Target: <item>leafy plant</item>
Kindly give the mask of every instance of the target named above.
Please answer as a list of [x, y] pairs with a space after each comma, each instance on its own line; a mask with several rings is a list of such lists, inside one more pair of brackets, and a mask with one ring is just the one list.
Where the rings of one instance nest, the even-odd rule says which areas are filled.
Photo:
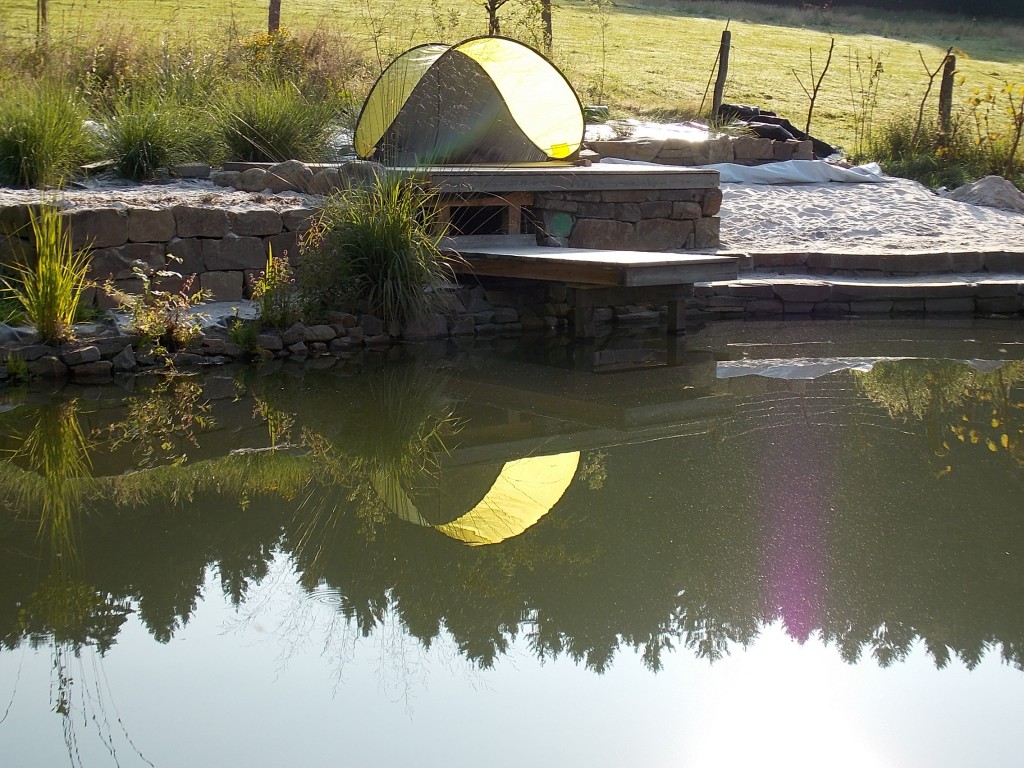
[[329, 140], [342, 105], [337, 97], [310, 98], [305, 95], [291, 82], [279, 81], [247, 81], [236, 86], [217, 110], [222, 135], [230, 157], [236, 160], [252, 162], [278, 162], [290, 159], [316, 161], [324, 159], [329, 153]]
[[378, 315], [388, 322], [402, 323], [445, 308], [445, 299], [440, 289], [451, 275], [450, 258], [437, 248], [442, 231], [433, 223], [434, 202], [431, 195], [413, 180], [393, 174], [379, 178], [375, 185], [343, 191], [325, 201], [321, 215], [303, 242], [307, 250], [300, 277], [300, 289], [307, 319], [321, 315], [327, 311], [364, 303], [367, 311]]
[[255, 320], [246, 320], [236, 316], [228, 327], [228, 336], [229, 340], [238, 345], [249, 354], [256, 352], [258, 344], [259, 326], [259, 321]]
[[295, 287], [295, 280], [286, 250], [280, 257], [274, 257], [272, 249], [268, 249], [266, 268], [251, 280], [251, 296], [257, 307], [261, 322], [265, 327], [278, 328], [287, 328], [300, 317]]
[[87, 273], [90, 261], [88, 249], [78, 250], [73, 249], [69, 230], [63, 226], [63, 218], [53, 206], [43, 205], [37, 209], [30, 209], [30, 222], [36, 246], [36, 254], [34, 260], [13, 264], [14, 278], [0, 278], [4, 292], [15, 299], [21, 306], [26, 318], [37, 330], [41, 341], [55, 343], [73, 338], [73, 326], [83, 290], [88, 286]]
[[155, 279], [181, 279], [181, 274], [168, 270], [153, 270], [142, 262], [136, 262], [133, 266], [133, 272], [141, 284], [141, 293], [133, 294], [120, 290], [108, 280], [103, 287], [131, 316], [130, 326], [148, 341], [163, 349], [174, 350], [186, 347], [201, 335], [200, 322], [190, 310], [207, 298], [203, 290], [192, 291], [196, 275], [187, 276], [179, 290], [159, 290], [154, 288]]
[[43, 83], [33, 86], [18, 87], [0, 97], [0, 184], [44, 187], [59, 186], [75, 168], [89, 157], [92, 151], [92, 140], [83, 128], [84, 110], [74, 93], [60, 84]]
[[[1000, 91], [989, 85], [985, 89], [975, 88], [966, 102], [975, 130], [975, 143], [990, 155], [995, 155], [993, 165], [1002, 165], [1001, 173], [1008, 178], [1014, 175], [1016, 168], [1016, 158], [1024, 129], [1024, 84], [1015, 84], [1006, 83]], [[1000, 97], [1004, 97], [1003, 114], [1007, 120], [996, 122], [992, 116], [992, 112], [999, 112]]]

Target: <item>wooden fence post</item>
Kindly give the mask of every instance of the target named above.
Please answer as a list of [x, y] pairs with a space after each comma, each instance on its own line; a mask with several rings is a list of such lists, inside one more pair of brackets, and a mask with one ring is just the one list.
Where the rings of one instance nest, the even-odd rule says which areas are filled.
[[713, 93], [713, 103], [712, 114], [717, 115], [722, 102], [724, 88], [728, 73], [728, 66], [731, 41], [731, 31], [725, 30], [722, 35], [719, 53], [719, 65], [718, 72]]
[[940, 129], [943, 135], [948, 137], [951, 130], [951, 115], [954, 79], [956, 67], [956, 55], [946, 54], [939, 95], [939, 113]]

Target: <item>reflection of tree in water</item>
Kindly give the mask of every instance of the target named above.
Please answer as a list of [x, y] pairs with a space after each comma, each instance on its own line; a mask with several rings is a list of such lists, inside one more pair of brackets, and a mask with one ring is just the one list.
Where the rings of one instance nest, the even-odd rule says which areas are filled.
[[[966, 363], [947, 360], [901, 360], [879, 362], [868, 372], [854, 372], [855, 380], [862, 391], [873, 401], [884, 407], [892, 417], [920, 421], [925, 425], [931, 449], [938, 458], [946, 457], [962, 447], [976, 446], [994, 453], [1006, 452], [1020, 464], [1024, 464], [1024, 403], [1019, 389], [1024, 377], [1024, 361], [1003, 362], [995, 371], [980, 371]], [[952, 471], [951, 464], [943, 471]]]
[[[66, 607], [22, 577], [4, 585], [16, 598], [0, 602], [8, 648], [58, 625], [31, 602], [37, 590], [70, 625], [60, 632], [110, 647], [125, 609], [133, 608], [156, 639], [166, 643], [195, 611], [208, 569], [216, 566], [225, 595], [240, 605], [280, 551], [291, 557], [303, 589], [338, 593], [338, 614], [363, 636], [397, 622], [426, 648], [449, 635], [464, 657], [483, 667], [493, 664], [516, 638], [524, 638], [539, 658], [569, 657], [598, 672], [606, 669], [621, 649], [634, 649], [650, 669], [659, 669], [664, 651], [681, 647], [710, 660], [753, 640], [764, 623], [778, 618], [763, 601], [761, 530], [745, 494], [750, 484], [729, 445], [643, 444], [597, 450], [552, 512], [524, 532], [497, 545], [469, 548], [430, 529], [402, 523], [387, 512], [378, 491], [380, 476], [394, 477], [406, 489], [425, 489], [442, 469], [437, 458], [458, 444], [457, 403], [447, 396], [444, 370], [396, 366], [339, 381], [326, 375], [304, 382], [286, 376], [243, 379], [239, 385], [258, 396], [260, 405], [241, 403], [240, 410], [267, 423], [266, 447], [201, 458], [190, 452], [188, 462], [82, 481], [86, 500], [116, 506], [86, 523], [80, 535], [90, 556], [81, 565], [82, 589], [66, 589]], [[835, 566], [823, 611], [811, 628], [851, 661], [869, 653], [883, 665], [902, 657], [920, 637], [940, 667], [955, 655], [971, 665], [993, 646], [1019, 667], [1023, 616], [1005, 584], [1023, 573], [1017, 557], [999, 561], [989, 557], [993, 540], [1018, 536], [1020, 527], [991, 508], [973, 528], [960, 520], [934, 520], [926, 501], [944, 490], [922, 492], [926, 502], [893, 517], [859, 489], [857, 504], [822, 517]], [[848, 459], [887, 471], [908, 441], [883, 451], [866, 439]], [[890, 403], [925, 403], [927, 394], [910, 381], [885, 391]], [[36, 617], [24, 622], [3, 612], [20, 599]], [[12, 548], [35, 528], [18, 519]], [[963, 408], [965, 402], [941, 390], [931, 397]], [[6, 463], [0, 472], [25, 473], [21, 465]]]

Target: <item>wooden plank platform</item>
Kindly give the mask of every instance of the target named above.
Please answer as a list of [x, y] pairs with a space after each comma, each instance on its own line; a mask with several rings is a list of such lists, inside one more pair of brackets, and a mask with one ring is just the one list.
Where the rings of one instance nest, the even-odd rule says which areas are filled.
[[738, 262], [736, 257], [697, 252], [679, 253], [665, 253], [538, 246], [531, 235], [518, 238], [449, 238], [442, 244], [446, 249], [462, 256], [466, 263], [453, 265], [455, 270], [478, 275], [512, 277], [610, 287], [671, 286], [734, 279], [738, 276]]
[[685, 329], [685, 301], [692, 293], [693, 283], [735, 279], [739, 273], [737, 257], [698, 252], [672, 253], [586, 249], [539, 246], [532, 235], [444, 237], [441, 248], [462, 257], [452, 265], [456, 272], [474, 275], [560, 282], [570, 286], [574, 308], [574, 333], [579, 338], [592, 338], [596, 333], [595, 311], [597, 307], [638, 302], [665, 304], [668, 308], [668, 333], [682, 333]]
[[397, 168], [393, 170], [428, 178], [433, 189], [442, 194], [465, 193], [486, 193], [497, 194], [517, 192], [620, 190], [675, 190], [719, 188], [720, 175], [717, 170], [685, 168], [674, 166], [643, 166], [632, 164], [610, 164], [600, 163], [589, 166], [574, 166], [561, 163], [550, 162], [534, 164], [508, 164], [496, 166], [479, 165], [469, 166], [430, 166], [423, 168]]

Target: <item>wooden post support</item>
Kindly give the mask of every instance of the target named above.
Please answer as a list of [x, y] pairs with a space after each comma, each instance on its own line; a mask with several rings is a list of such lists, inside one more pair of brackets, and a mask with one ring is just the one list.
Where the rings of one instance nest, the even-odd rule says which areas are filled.
[[722, 34], [719, 55], [719, 66], [713, 93], [712, 115], [717, 115], [723, 99], [723, 94], [728, 72], [729, 55], [731, 43], [731, 31], [725, 30]]
[[948, 136], [951, 130], [951, 115], [956, 58], [953, 54], [949, 54], [945, 57], [939, 96], [939, 114], [940, 130], [944, 136]]

